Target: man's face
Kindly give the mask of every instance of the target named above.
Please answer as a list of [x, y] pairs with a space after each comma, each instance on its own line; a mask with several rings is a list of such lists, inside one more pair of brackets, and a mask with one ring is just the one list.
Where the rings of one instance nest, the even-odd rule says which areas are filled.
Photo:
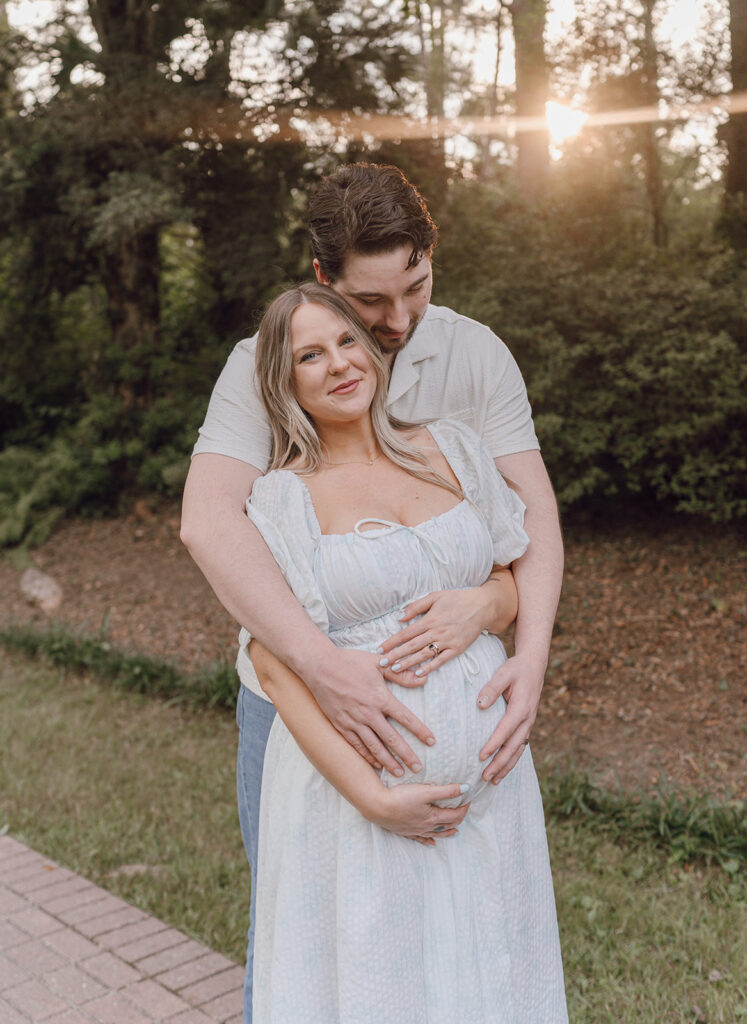
[[[426, 256], [409, 269], [407, 265], [412, 250], [409, 245], [404, 245], [390, 252], [373, 255], [349, 254], [346, 259], [342, 275], [330, 286], [346, 299], [372, 332], [385, 356], [393, 356], [404, 347], [424, 315], [431, 296], [432, 278], [430, 258]], [[315, 261], [318, 280], [325, 285], [330, 283]]]

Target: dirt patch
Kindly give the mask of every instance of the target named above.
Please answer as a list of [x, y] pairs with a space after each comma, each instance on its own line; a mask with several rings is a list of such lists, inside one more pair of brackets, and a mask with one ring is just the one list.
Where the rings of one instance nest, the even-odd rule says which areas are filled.
[[[648, 790], [663, 779], [689, 789], [745, 797], [747, 712], [745, 621], [747, 617], [747, 551], [737, 529], [708, 526], [688, 521], [656, 520], [573, 530], [566, 536], [567, 571], [540, 714], [532, 736], [536, 762], [572, 760], [607, 785], [619, 777], [625, 787], [642, 786]], [[176, 661], [188, 669], [219, 659], [234, 660], [237, 626], [219, 603], [179, 541], [177, 507], [169, 507], [154, 515], [142, 507], [139, 516], [107, 520], [66, 522], [44, 546], [33, 553], [34, 564], [56, 578], [65, 591], [63, 605], [51, 618], [27, 606], [19, 591], [20, 572], [7, 561], [0, 561], [0, 622], [60, 623], [89, 633], [104, 628], [115, 645]]]

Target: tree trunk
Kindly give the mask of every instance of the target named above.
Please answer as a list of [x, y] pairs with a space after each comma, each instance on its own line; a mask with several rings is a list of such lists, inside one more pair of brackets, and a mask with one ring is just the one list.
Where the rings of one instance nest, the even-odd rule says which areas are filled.
[[[446, 21], [449, 15], [444, 0], [433, 0], [426, 4], [418, 4], [418, 31], [423, 82], [425, 91], [427, 118], [437, 124], [444, 116], [447, 72], [446, 65], [445, 40]], [[438, 132], [427, 142], [427, 162], [434, 179], [441, 182], [446, 180], [445, 140], [439, 128]]]
[[104, 56], [128, 54], [140, 56], [151, 52], [152, 47], [154, 7], [148, 0], [88, 0], [89, 12]]
[[[496, 117], [498, 109], [498, 86], [501, 60], [502, 56], [502, 33], [504, 21], [504, 11], [508, 8], [504, 0], [499, 0], [494, 23], [496, 38], [496, 55], [493, 67], [493, 76], [488, 97], [487, 115], [491, 120]], [[477, 173], [480, 180], [487, 181], [493, 176], [493, 160], [491, 155], [492, 141], [492, 135], [488, 134], [479, 141], [480, 156], [477, 162]]]
[[[160, 269], [158, 228], [150, 227], [133, 232], [124, 221], [113, 239], [100, 251], [99, 260], [102, 280], [107, 296], [107, 310], [117, 362], [117, 388], [128, 407], [146, 406], [152, 398], [151, 363], [160, 341], [160, 310], [159, 291]], [[151, 84], [158, 75], [156, 56], [153, 51], [153, 5], [147, 0], [88, 0], [89, 12], [102, 50], [105, 81], [99, 95], [103, 115], [117, 121], [128, 145], [137, 124], [141, 138], [148, 136], [147, 126], [153, 124], [155, 112]], [[153, 150], [145, 142], [138, 159], [145, 162]], [[108, 171], [139, 168], [121, 168], [113, 164]]]
[[[721, 225], [724, 232], [734, 246], [743, 250], [747, 249], [747, 112], [731, 112], [725, 132], [728, 158], [725, 179], [724, 207]], [[731, 68], [732, 90], [734, 95], [747, 93], [747, 3], [743, 0], [729, 0], [731, 45]]]
[[[544, 35], [546, 12], [546, 0], [514, 0], [510, 8], [515, 46], [516, 88], [516, 110], [518, 117], [545, 117], [545, 106], [548, 96], [548, 75], [544, 47]], [[517, 131], [518, 158], [517, 165], [517, 175], [519, 190], [529, 201], [540, 199], [546, 192], [549, 173], [549, 136], [547, 128]]]
[[[668, 233], [665, 217], [665, 191], [662, 177], [661, 156], [656, 131], [656, 123], [649, 123], [642, 127], [642, 153], [645, 163], [646, 191], [651, 219], [652, 239], [655, 247], [662, 247], [666, 244]], [[642, 89], [644, 106], [657, 107], [659, 100], [658, 73], [658, 55], [653, 28], [653, 10], [658, 0], [644, 0], [643, 8], [644, 30], [644, 47], [642, 57]]]
[[117, 390], [123, 396], [127, 408], [147, 406], [152, 399], [151, 365], [154, 355], [158, 352], [160, 311], [159, 292], [160, 267], [158, 233], [154, 231], [134, 236], [120, 244], [117, 249], [106, 253], [101, 260], [101, 276], [107, 296], [107, 312], [112, 331], [112, 344], [119, 368], [117, 375]]

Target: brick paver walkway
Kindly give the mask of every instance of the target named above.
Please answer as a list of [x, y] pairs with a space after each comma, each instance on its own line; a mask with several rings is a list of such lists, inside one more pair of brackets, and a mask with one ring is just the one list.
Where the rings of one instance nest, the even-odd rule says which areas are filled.
[[7, 835], [0, 837], [0, 1024], [26, 1024], [30, 1021], [51, 1024], [163, 1024], [213, 1024], [217, 1022], [241, 1024], [243, 968], [160, 921], [34, 851]]

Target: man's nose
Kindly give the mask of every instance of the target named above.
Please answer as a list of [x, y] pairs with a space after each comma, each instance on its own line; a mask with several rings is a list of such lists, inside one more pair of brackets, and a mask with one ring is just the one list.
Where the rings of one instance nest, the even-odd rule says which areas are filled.
[[403, 301], [391, 304], [387, 309], [386, 320], [387, 329], [393, 332], [404, 332], [409, 325], [410, 319], [409, 313]]

